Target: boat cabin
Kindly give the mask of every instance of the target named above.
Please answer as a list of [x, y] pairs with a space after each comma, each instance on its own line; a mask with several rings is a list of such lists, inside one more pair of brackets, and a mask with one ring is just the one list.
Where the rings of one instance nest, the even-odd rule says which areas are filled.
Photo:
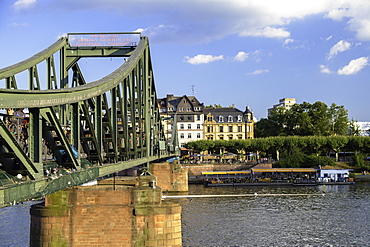
[[321, 169], [317, 171], [321, 174], [319, 174], [319, 180], [322, 180], [319, 182], [341, 182], [348, 181], [349, 175], [349, 169]]

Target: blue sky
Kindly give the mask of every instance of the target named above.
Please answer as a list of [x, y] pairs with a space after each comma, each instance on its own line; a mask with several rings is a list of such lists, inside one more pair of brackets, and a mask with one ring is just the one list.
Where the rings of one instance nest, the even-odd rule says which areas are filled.
[[[365, 0], [230, 0], [71, 0], [2, 0], [0, 4], [0, 69], [25, 59], [48, 47], [60, 37], [72, 32], [121, 32], [140, 31], [149, 39], [157, 93], [160, 98], [170, 94], [177, 96], [194, 95], [206, 105], [217, 104], [224, 106], [234, 105], [241, 110], [248, 104], [258, 119], [267, 116], [267, 109], [278, 103], [279, 99], [285, 97], [297, 98], [297, 103], [322, 101], [328, 105], [332, 103], [343, 106], [348, 110], [350, 119], [361, 121], [370, 121], [369, 109], [370, 103], [370, 68], [369, 64], [370, 32], [370, 1]], [[118, 59], [112, 61], [108, 59], [82, 60], [84, 75], [88, 81], [96, 80], [118, 67], [122, 61]]]

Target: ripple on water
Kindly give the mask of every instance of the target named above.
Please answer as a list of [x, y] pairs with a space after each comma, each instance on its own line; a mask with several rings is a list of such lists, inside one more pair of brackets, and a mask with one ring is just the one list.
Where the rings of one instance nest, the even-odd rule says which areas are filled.
[[[238, 197], [204, 198], [194, 199], [190, 202], [183, 204], [183, 246], [369, 246], [370, 241], [369, 230], [369, 213], [370, 186], [354, 185], [356, 186], [327, 186], [326, 196], [290, 196], [268, 197]], [[268, 194], [319, 193], [318, 187], [260, 187], [228, 188], [208, 188], [195, 185], [189, 190], [201, 194], [221, 194], [264, 193]]]

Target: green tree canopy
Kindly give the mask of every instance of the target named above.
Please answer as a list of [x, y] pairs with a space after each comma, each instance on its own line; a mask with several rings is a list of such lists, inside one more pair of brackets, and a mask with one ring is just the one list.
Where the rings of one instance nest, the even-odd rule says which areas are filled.
[[[344, 135], [349, 133], [349, 126], [350, 122], [348, 119], [348, 111], [343, 106], [339, 106], [333, 103], [329, 108], [324, 102], [318, 101], [312, 104], [305, 102], [301, 104], [295, 104], [289, 109], [281, 107], [276, 108], [271, 111], [267, 119], [264, 118], [257, 122], [255, 128], [255, 133], [256, 137], [283, 136], [327, 136]], [[353, 134], [356, 131], [352, 131]]]

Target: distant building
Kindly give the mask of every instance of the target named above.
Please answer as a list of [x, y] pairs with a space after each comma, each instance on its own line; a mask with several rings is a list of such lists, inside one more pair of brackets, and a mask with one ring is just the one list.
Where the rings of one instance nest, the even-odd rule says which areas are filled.
[[370, 122], [358, 122], [356, 123], [359, 128], [360, 132], [360, 135], [363, 136], [370, 136]]
[[268, 115], [270, 115], [270, 112], [274, 109], [281, 107], [288, 109], [290, 109], [292, 105], [296, 104], [296, 99], [294, 98], [283, 98], [279, 100], [279, 104], [273, 105], [273, 107], [268, 109]]
[[[168, 94], [166, 98], [158, 99], [158, 103], [160, 111], [160, 115], [162, 119], [162, 123], [166, 138], [170, 143], [174, 138], [178, 138], [178, 140], [180, 147], [183, 147], [185, 143], [189, 142], [203, 139], [203, 110], [204, 104], [199, 102], [194, 96], [185, 96], [176, 97]], [[178, 135], [173, 137], [173, 127], [175, 123], [177, 127]]]
[[218, 107], [214, 108], [204, 108], [204, 138], [210, 140], [224, 140], [243, 139], [247, 139], [254, 138], [254, 120], [252, 111], [251, 111], [248, 106], [244, 112], [236, 108], [232, 107]]

